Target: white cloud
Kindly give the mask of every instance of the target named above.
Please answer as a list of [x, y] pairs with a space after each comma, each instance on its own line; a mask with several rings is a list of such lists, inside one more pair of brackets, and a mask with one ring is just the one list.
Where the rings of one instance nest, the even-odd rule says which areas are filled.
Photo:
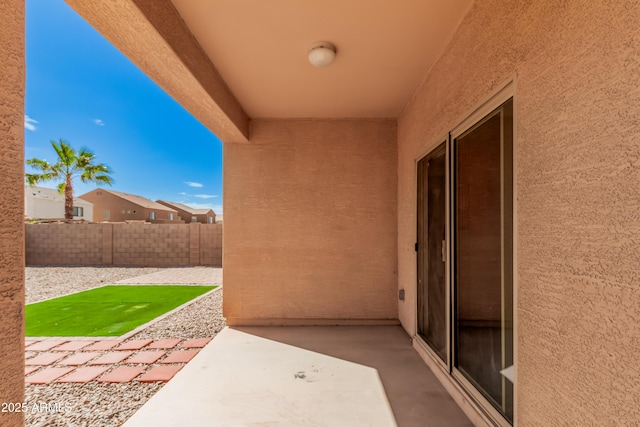
[[184, 196], [185, 196], [189, 195], [185, 192], [181, 192], [177, 194]]
[[185, 184], [191, 187], [201, 188], [205, 186], [201, 183], [196, 182], [186, 181]]
[[27, 115], [24, 115], [24, 128], [30, 131], [34, 131], [37, 129], [35, 125], [35, 124], [39, 122], [35, 120], [36, 119], [31, 118]]
[[100, 126], [104, 126], [104, 122], [100, 119], [94, 119], [93, 121], [96, 125]]
[[197, 194], [193, 197], [204, 199], [216, 198], [218, 197], [217, 195], [201, 194]]

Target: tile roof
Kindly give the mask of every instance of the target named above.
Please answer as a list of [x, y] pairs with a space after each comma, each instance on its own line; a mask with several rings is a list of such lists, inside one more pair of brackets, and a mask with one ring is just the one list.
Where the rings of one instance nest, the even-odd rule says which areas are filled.
[[[57, 189], [48, 188], [36, 186], [25, 185], [25, 195], [39, 199], [64, 202], [65, 198], [64, 194], [58, 193]], [[94, 205], [90, 202], [77, 197], [73, 197], [74, 205]]]
[[180, 203], [162, 200], [158, 200], [157, 202], [159, 203], [163, 203], [171, 206], [177, 209], [183, 210], [190, 213], [194, 215], [201, 214], [205, 214], [211, 211], [213, 211], [213, 209], [195, 209], [188, 206]]
[[121, 198], [136, 204], [144, 208], [162, 210], [167, 211], [178, 212], [168, 207], [143, 197], [131, 194], [109, 190], [101, 188], [100, 190], [103, 191], [108, 192]]

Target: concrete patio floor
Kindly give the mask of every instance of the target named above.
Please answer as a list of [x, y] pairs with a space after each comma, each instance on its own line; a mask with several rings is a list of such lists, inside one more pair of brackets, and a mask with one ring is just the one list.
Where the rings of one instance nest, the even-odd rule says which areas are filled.
[[170, 426], [350, 426], [451, 427], [472, 425], [411, 346], [409, 338], [400, 326], [348, 327], [241, 327], [225, 328], [162, 389], [125, 423], [124, 427]]

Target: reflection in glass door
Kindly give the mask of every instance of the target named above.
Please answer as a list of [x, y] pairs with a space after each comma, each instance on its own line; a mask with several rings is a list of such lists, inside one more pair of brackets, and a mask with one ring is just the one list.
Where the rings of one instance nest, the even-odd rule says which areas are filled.
[[442, 361], [447, 364], [447, 344], [446, 277], [446, 167], [446, 142], [442, 144], [418, 162], [417, 174], [418, 178], [418, 221], [417, 225], [418, 237], [418, 302], [417, 328], [419, 334]]
[[454, 161], [454, 290], [453, 367], [499, 411], [509, 420], [513, 420], [513, 308], [512, 263], [512, 101], [509, 100], [472, 127], [453, 139]]

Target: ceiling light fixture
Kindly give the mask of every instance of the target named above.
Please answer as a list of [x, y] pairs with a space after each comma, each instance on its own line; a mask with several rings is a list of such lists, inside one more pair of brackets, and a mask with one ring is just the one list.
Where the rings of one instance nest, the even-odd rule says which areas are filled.
[[327, 42], [317, 42], [310, 46], [308, 55], [308, 59], [311, 64], [316, 67], [325, 67], [333, 63], [336, 55], [336, 50], [335, 46], [331, 43]]

